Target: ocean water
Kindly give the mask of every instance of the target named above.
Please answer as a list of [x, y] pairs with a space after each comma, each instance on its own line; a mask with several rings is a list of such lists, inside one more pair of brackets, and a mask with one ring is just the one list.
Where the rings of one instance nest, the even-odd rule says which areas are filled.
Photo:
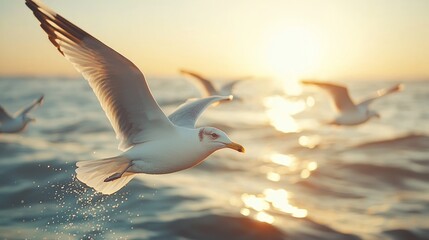
[[[84, 79], [53, 79], [35, 78], [31, 79], [0, 79], [0, 104], [10, 112], [14, 112], [43, 93], [45, 97], [44, 105], [31, 113], [37, 120], [21, 134], [0, 134], [0, 239], [317, 239], [336, 240], [375, 239], [398, 240], [429, 239], [429, 81], [406, 81], [404, 91], [379, 100], [371, 106], [383, 116], [359, 126], [346, 128], [327, 126], [322, 123], [335, 114], [330, 105], [328, 95], [314, 87], [306, 87], [300, 90], [290, 84], [267, 80], [250, 80], [240, 83], [236, 90], [242, 100], [208, 108], [197, 125], [216, 126], [228, 133], [231, 139], [245, 146], [247, 151], [244, 155], [228, 149], [218, 151], [197, 167], [181, 172], [165, 175], [141, 175], [117, 193], [107, 196], [97, 194], [74, 178], [75, 161], [108, 157], [119, 153], [114, 133], [97, 100]], [[148, 79], [154, 95], [167, 114], [189, 97], [198, 97], [198, 91], [182, 77], [167, 79]], [[395, 83], [379, 81], [347, 82], [354, 99], [363, 98], [380, 88], [387, 87]], [[290, 89], [299, 94], [290, 95]]]

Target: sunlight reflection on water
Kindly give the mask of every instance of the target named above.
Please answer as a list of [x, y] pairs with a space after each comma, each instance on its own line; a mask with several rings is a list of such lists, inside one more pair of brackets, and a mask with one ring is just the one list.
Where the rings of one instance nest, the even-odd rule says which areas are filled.
[[289, 194], [286, 190], [282, 189], [276, 189], [278, 190], [271, 189], [268, 189], [264, 190], [265, 199], [266, 201], [271, 203], [275, 208], [283, 212], [291, 214], [293, 217], [302, 218], [307, 216], [307, 211], [306, 209], [302, 209], [292, 205], [289, 202]]
[[276, 182], [280, 181], [281, 177], [280, 174], [273, 172], [268, 172], [266, 176], [267, 179], [271, 181]]
[[305, 179], [309, 177], [310, 177], [312, 171], [316, 170], [318, 166], [317, 162], [313, 162], [315, 161], [308, 163], [306, 168], [301, 171], [300, 176], [301, 178]]
[[272, 162], [273, 162], [280, 165], [286, 166], [291, 168], [292, 167], [296, 164], [296, 157], [292, 155], [288, 155], [276, 153], [273, 153], [270, 158]]
[[[113, 132], [93, 93], [84, 81], [66, 81], [36, 80], [32, 81], [6, 80], [0, 87], [14, 86], [14, 91], [5, 91], [1, 98], [3, 102], [20, 105], [17, 93], [32, 97], [33, 91], [43, 91], [48, 96], [44, 106], [33, 113], [39, 118], [23, 135], [0, 136], [2, 143], [0, 149], [3, 183], [2, 201], [0, 235], [14, 239], [36, 238], [40, 239], [77, 238], [150, 238], [167, 239], [188, 237], [179, 234], [190, 227], [197, 229], [195, 238], [205, 239], [209, 235], [219, 239], [232, 239], [236, 236], [222, 236], [227, 223], [238, 227], [236, 232], [246, 232], [251, 225], [241, 217], [234, 218], [222, 225], [225, 218], [219, 215], [245, 216], [253, 221], [261, 221], [273, 224], [269, 233], [260, 239], [269, 239], [277, 229], [288, 235], [283, 238], [303, 239], [386, 239], [385, 231], [394, 231], [398, 240], [402, 234], [424, 234], [427, 228], [428, 170], [428, 145], [427, 83], [412, 83], [415, 89], [382, 100], [373, 106], [383, 114], [383, 118], [355, 128], [335, 128], [321, 125], [319, 120], [334, 114], [328, 103], [318, 104], [319, 100], [326, 100], [325, 94], [315, 95], [316, 106], [312, 97], [305, 97], [307, 93], [297, 97], [288, 97], [276, 91], [264, 89], [265, 82], [257, 84], [256, 91], [247, 93], [249, 98], [207, 109], [199, 125], [216, 126], [224, 130], [236, 141], [248, 147], [250, 151], [245, 155], [236, 155], [231, 151], [219, 151], [202, 165], [187, 171], [161, 176], [143, 175], [115, 195], [106, 197], [97, 195], [74, 179], [75, 161], [108, 157], [118, 153]], [[307, 109], [293, 116], [299, 126], [305, 130], [300, 134], [282, 134], [269, 124], [263, 99], [276, 96], [271, 104], [279, 104], [273, 111], [289, 113], [280, 103], [302, 99]], [[185, 95], [175, 84], [182, 81], [168, 80], [158, 85], [158, 95], [173, 111]], [[364, 93], [374, 85], [370, 83], [356, 83]], [[69, 89], [83, 89], [82, 85], [88, 88], [77, 94]], [[299, 222], [298, 217], [309, 218]]]
[[301, 146], [309, 148], [314, 148], [320, 143], [321, 139], [319, 135], [304, 136], [304, 135], [299, 137], [298, 142]]
[[302, 100], [295, 100], [297, 101], [288, 100], [280, 96], [271, 96], [264, 99], [264, 104], [266, 108], [266, 113], [270, 121], [270, 124], [275, 127], [279, 131], [287, 133], [292, 132], [299, 132], [301, 129], [294, 118], [291, 116], [303, 111], [306, 106], [306, 102]]
[[[256, 195], [248, 194], [246, 193], [242, 194], [241, 198], [245, 206], [246, 207], [241, 209], [240, 213], [245, 216], [253, 216], [257, 220], [262, 222], [273, 223], [275, 219], [272, 215], [268, 213], [269, 210], [274, 211], [280, 211], [289, 214], [293, 217], [300, 218], [305, 218], [308, 214], [307, 210], [293, 205], [289, 202], [290, 196], [289, 192], [284, 189], [271, 189], [269, 188], [264, 190], [262, 194]], [[251, 210], [256, 211], [253, 215]]]
[[274, 222], [274, 217], [271, 215], [265, 212], [259, 212], [257, 213], [255, 218], [259, 221], [263, 222], [270, 223], [270, 224]]

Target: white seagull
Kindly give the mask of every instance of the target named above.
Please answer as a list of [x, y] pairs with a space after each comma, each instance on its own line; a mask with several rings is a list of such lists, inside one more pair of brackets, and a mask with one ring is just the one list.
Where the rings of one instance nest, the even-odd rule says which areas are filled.
[[[251, 78], [249, 76], [234, 80], [232, 80], [225, 84], [218, 90], [216, 89], [211, 81], [197, 73], [182, 69], [181, 68], [180, 73], [191, 76], [194, 81], [193, 81], [197, 87], [200, 91], [201, 95], [201, 97], [207, 97], [215, 95], [226, 96], [234, 95], [233, 94], [233, 89], [238, 82]], [[235, 101], [240, 99], [234, 96]]]
[[41, 104], [43, 100], [43, 95], [36, 100], [29, 106], [17, 112], [12, 116], [10, 115], [0, 106], [0, 133], [17, 133], [23, 131], [30, 122], [35, 121], [35, 119], [33, 118], [28, 117], [27, 114], [36, 106]]
[[142, 73], [132, 62], [39, 2], [31, 0], [26, 0], [26, 4], [33, 12], [43, 29], [48, 35], [50, 40], [64, 57], [69, 60], [88, 82], [98, 99], [120, 141], [119, 148], [123, 153], [117, 156], [105, 159], [84, 161], [77, 162], [77, 178], [87, 185], [104, 194], [111, 194], [119, 190], [138, 173], [157, 174], [171, 173], [189, 168], [198, 164], [215, 151], [224, 148], [230, 148], [242, 153], [245, 149], [240, 145], [231, 141], [223, 131], [212, 127], [206, 127], [194, 128], [195, 123], [203, 111], [212, 103], [226, 99], [229, 97], [215, 96], [191, 102], [181, 106], [168, 118], [163, 112], [153, 97]]
[[375, 96], [369, 98], [357, 104], [353, 102], [349, 95], [348, 90], [346, 87], [329, 83], [310, 81], [302, 81], [302, 83], [311, 85], [315, 85], [329, 92], [332, 97], [335, 107], [339, 115], [333, 120], [328, 124], [339, 125], [345, 125], [349, 126], [362, 124], [363, 123], [374, 117], [380, 118], [380, 115], [376, 112], [368, 108], [371, 103], [375, 100], [386, 95], [400, 91], [402, 88], [402, 84], [397, 84], [390, 88], [378, 90]]

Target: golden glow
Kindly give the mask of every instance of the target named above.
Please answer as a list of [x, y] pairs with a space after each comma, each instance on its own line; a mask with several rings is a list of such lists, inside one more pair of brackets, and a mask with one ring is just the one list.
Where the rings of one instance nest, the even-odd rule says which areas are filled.
[[300, 177], [304, 179], [308, 178], [310, 176], [311, 172], [307, 169], [303, 169], [301, 172]]
[[291, 101], [284, 98], [280, 96], [272, 96], [264, 99], [264, 104], [266, 108], [266, 113], [270, 121], [270, 124], [280, 131], [285, 133], [292, 132], [298, 132], [301, 130], [295, 120], [291, 115], [293, 115], [303, 111], [305, 108], [305, 102], [301, 100], [295, 101]]
[[268, 180], [275, 182], [278, 182], [281, 178], [280, 174], [273, 172], [268, 172], [266, 176]]
[[272, 96], [265, 98], [265, 99], [264, 103], [268, 106], [278, 109], [283, 109], [283, 111], [289, 113], [287, 114], [293, 115], [302, 112], [305, 108], [305, 102], [301, 100], [295, 101], [288, 100], [280, 96]]
[[307, 166], [307, 168], [309, 171], [313, 171], [317, 169], [318, 167], [318, 166], [317, 162], [311, 161], [313, 162], [309, 162]]
[[241, 209], [240, 213], [245, 216], [251, 216], [251, 209], [257, 212], [254, 216], [254, 218], [260, 221], [270, 223], [274, 223], [275, 218], [271, 215], [266, 212], [272, 207], [274, 208], [270, 210], [276, 210], [289, 214], [294, 217], [299, 218], [303, 218], [307, 216], [308, 212], [306, 209], [299, 208], [293, 205], [289, 202], [290, 194], [286, 190], [282, 189], [265, 189], [262, 194], [257, 195], [245, 194], [242, 195], [242, 200], [245, 206], [246, 207]]
[[294, 96], [299, 96], [303, 91], [301, 84], [299, 82], [302, 77], [299, 77], [299, 75], [284, 74], [282, 75], [279, 74], [274, 78], [278, 81], [282, 83], [282, 87], [284, 91], [287, 95]]
[[320, 136], [316, 135], [311, 135], [313, 136], [300, 136], [298, 140], [299, 144], [304, 147], [311, 148], [315, 148], [320, 142]]
[[241, 214], [245, 216], [249, 216], [250, 212], [250, 210], [246, 208], [242, 208], [240, 211]]
[[256, 220], [263, 222], [270, 223], [270, 224], [274, 222], [274, 217], [265, 212], [258, 212], [256, 215]]
[[254, 210], [259, 212], [260, 211], [267, 210], [271, 207], [269, 205], [263, 198], [255, 196], [256, 195], [243, 194], [241, 198], [247, 208], [249, 208], [254, 209]]
[[278, 73], [280, 76], [284, 74], [301, 75], [307, 72], [316, 65], [320, 57], [320, 45], [315, 35], [306, 29], [297, 27], [283, 29], [280, 28], [271, 33], [271, 35], [267, 45], [267, 63], [273, 67], [274, 72]]
[[278, 190], [270, 189], [266, 189], [263, 193], [265, 196], [265, 200], [270, 203], [277, 209], [283, 212], [288, 213], [295, 217], [300, 218], [307, 216], [307, 210], [305, 209], [301, 209], [297, 207], [290, 204], [289, 201], [289, 195], [287, 191], [283, 189], [276, 189]]
[[318, 166], [317, 162], [312, 161], [307, 164], [307, 168], [302, 170], [300, 176], [301, 178], [305, 179], [309, 177], [310, 177], [312, 171], [316, 170], [318, 167]]
[[268, 38], [266, 54], [266, 62], [270, 67], [275, 79], [284, 83], [283, 86], [285, 92], [290, 95], [298, 95], [302, 93], [302, 88], [298, 80], [306, 76], [311, 76], [315, 68], [319, 65], [320, 59], [320, 43], [314, 33], [302, 27], [280, 27], [267, 34]]
[[[429, 77], [429, 40], [429, 33], [427, 29], [429, 1], [399, 1], [394, 4], [389, 1], [351, 1], [333, 0], [329, 2], [305, 0], [264, 1], [250, 0], [222, 1], [123, 1], [105, 0], [102, 7], [96, 2], [80, 0], [70, 1], [45, 0], [46, 4], [58, 13], [133, 61], [147, 75], [178, 76], [177, 69], [182, 67], [195, 69], [210, 75], [222, 75], [226, 77], [243, 74], [258, 76], [273, 76], [284, 85], [287, 93], [296, 91], [300, 88], [296, 83], [300, 77], [312, 77], [328, 79], [360, 78], [407, 79], [421, 79]], [[67, 60], [63, 59], [46, 38], [36, 20], [20, 1], [2, 1], [2, 8], [0, 34], [0, 75], [28, 74], [63, 75], [78, 74]], [[117, 22], [110, 19], [111, 15], [117, 16]], [[5, 24], [12, 19], [15, 24]], [[94, 13], [92, 9], [103, 9]]]
[[273, 162], [277, 164], [289, 167], [291, 167], [296, 164], [296, 158], [292, 155], [286, 155], [277, 153], [273, 153], [270, 158], [272, 162]]

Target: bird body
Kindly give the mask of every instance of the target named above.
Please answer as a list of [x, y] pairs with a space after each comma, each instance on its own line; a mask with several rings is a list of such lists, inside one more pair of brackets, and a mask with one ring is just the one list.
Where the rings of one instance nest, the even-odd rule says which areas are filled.
[[1, 124], [0, 127], [0, 132], [3, 133], [17, 133], [23, 131], [27, 126], [30, 121], [31, 123], [31, 120], [30, 119], [26, 119], [22, 117], [18, 117], [13, 119], [12, 119]]
[[167, 174], [183, 170], [197, 165], [215, 151], [225, 147], [233, 149], [240, 152], [244, 152], [244, 148], [240, 145], [233, 142], [227, 137], [227, 135], [218, 129], [210, 127], [204, 127], [196, 129], [192, 129], [184, 127], [176, 127], [174, 132], [169, 131], [168, 133], [157, 139], [134, 145], [123, 153], [116, 157], [98, 160], [86, 161], [81, 161], [77, 163], [78, 168], [76, 170], [77, 178], [99, 192], [106, 194], [110, 194], [115, 192], [121, 188], [133, 178], [135, 174], [141, 173], [152, 174]]
[[82, 74], [92, 88], [113, 128], [119, 141], [119, 148], [123, 153], [114, 157], [103, 159], [77, 162], [76, 177], [85, 184], [104, 194], [111, 194], [119, 190], [133, 178], [137, 173], [160, 174], [170, 173], [186, 169], [194, 166], [201, 162], [214, 151], [224, 148], [230, 148], [242, 153], [245, 149], [240, 145], [231, 141], [223, 131], [212, 127], [195, 128], [195, 123], [204, 110], [212, 104], [221, 101], [230, 100], [230, 96], [212, 96], [188, 102], [182, 105], [168, 117], [164, 113], [153, 97], [142, 72], [130, 61], [120, 54], [39, 2], [32, 0], [26, 0], [26, 4], [33, 12], [51, 41], [61, 54], [72, 63], [75, 68]]
[[164, 138], [157, 140], [135, 145], [123, 154], [122, 156], [132, 160], [133, 164], [128, 172], [155, 174], [163, 174], [170, 173], [186, 169], [194, 166], [202, 162], [207, 157], [216, 150], [224, 146], [224, 144], [209, 144], [198, 136], [200, 131], [205, 128], [193, 129], [178, 127], [174, 133], [174, 136], [169, 135]]
[[335, 125], [346, 125], [350, 126], [357, 125], [364, 123], [370, 119], [370, 116], [366, 113], [365, 109], [361, 109], [359, 108], [354, 111], [343, 112], [339, 113], [339, 115], [335, 117], [333, 121], [329, 123]]
[[302, 83], [309, 85], [314, 85], [319, 87], [327, 91], [331, 95], [333, 104], [335, 109], [337, 110], [338, 114], [329, 124], [337, 125], [352, 126], [361, 124], [366, 122], [374, 117], [380, 118], [380, 115], [376, 112], [369, 109], [369, 105], [375, 100], [386, 95], [400, 91], [402, 89], [402, 85], [400, 84], [395, 85], [390, 88], [378, 90], [375, 96], [369, 98], [357, 104], [354, 103], [350, 97], [347, 88], [343, 86], [330, 83], [311, 81], [302, 81]]
[[12, 116], [10, 115], [0, 106], [0, 133], [17, 133], [23, 131], [27, 127], [30, 122], [34, 121], [36, 120], [27, 116], [27, 115], [35, 106], [40, 105], [43, 100], [43, 95], [36, 100], [29, 106], [19, 111]]

